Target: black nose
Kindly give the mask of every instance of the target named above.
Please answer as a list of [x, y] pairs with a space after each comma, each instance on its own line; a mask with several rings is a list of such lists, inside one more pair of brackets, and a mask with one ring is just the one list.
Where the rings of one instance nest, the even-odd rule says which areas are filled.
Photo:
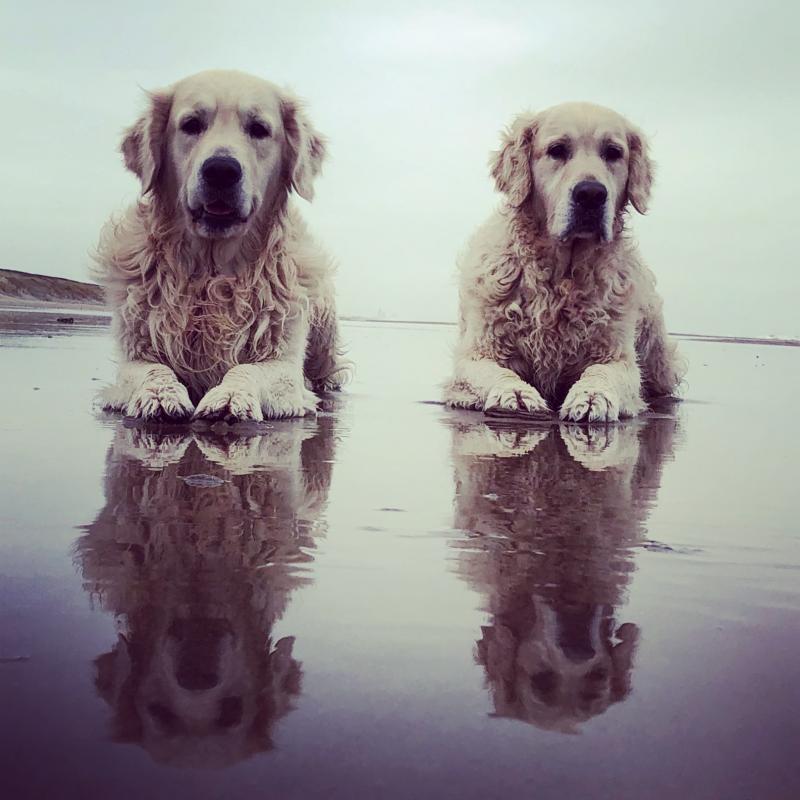
[[201, 176], [206, 183], [213, 188], [218, 189], [226, 189], [230, 188], [240, 181], [242, 176], [242, 169], [240, 163], [234, 158], [227, 156], [216, 156], [206, 160], [201, 169]]
[[607, 190], [600, 182], [593, 180], [585, 180], [578, 183], [573, 190], [573, 199], [576, 205], [583, 210], [590, 211], [596, 211], [602, 208], [607, 198]]
[[182, 662], [175, 674], [176, 679], [181, 687], [189, 691], [207, 691], [219, 685], [220, 679], [217, 673], [191, 661]]

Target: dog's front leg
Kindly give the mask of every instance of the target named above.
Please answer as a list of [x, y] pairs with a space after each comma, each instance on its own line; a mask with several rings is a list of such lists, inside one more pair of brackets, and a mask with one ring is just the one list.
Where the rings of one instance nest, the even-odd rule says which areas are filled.
[[463, 357], [457, 359], [454, 377], [445, 388], [445, 402], [451, 406], [478, 410], [530, 414], [547, 414], [549, 410], [546, 402], [536, 388], [522, 380], [516, 373], [487, 358], [477, 359]]
[[283, 344], [277, 356], [261, 362], [236, 365], [228, 371], [219, 385], [209, 390], [198, 405], [195, 417], [203, 419], [224, 419], [232, 421], [249, 420], [261, 421], [265, 418], [297, 417], [315, 413], [318, 400], [305, 386], [303, 366], [309, 327], [305, 314], [298, 311], [285, 323]]
[[592, 365], [586, 368], [579, 379], [569, 391], [560, 411], [560, 419], [578, 422], [607, 422], [616, 421], [621, 417], [630, 417], [635, 416], [646, 408], [641, 398], [641, 376], [635, 357], [631, 355], [606, 363]]
[[130, 416], [150, 420], [179, 420], [188, 418], [193, 414], [194, 408], [186, 388], [178, 379], [173, 370], [166, 365], [142, 361], [124, 361], [119, 367], [116, 383], [101, 392], [101, 402], [105, 410], [121, 411]]
[[237, 365], [228, 371], [220, 384], [208, 391], [199, 404], [195, 413], [195, 418], [212, 420], [223, 419], [230, 421], [260, 421], [266, 418], [277, 418], [296, 417], [315, 413], [318, 400], [305, 386], [301, 364], [281, 360], [271, 360], [257, 363]]

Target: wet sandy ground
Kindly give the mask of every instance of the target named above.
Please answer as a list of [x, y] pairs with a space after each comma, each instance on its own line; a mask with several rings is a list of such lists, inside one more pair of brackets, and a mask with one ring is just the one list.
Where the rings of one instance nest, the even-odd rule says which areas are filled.
[[800, 680], [800, 568], [796, 402], [800, 385], [800, 348], [684, 341], [691, 368], [686, 403], [607, 429], [500, 422], [430, 404], [448, 367], [451, 328], [347, 323], [344, 332], [359, 371], [353, 384], [315, 419], [272, 424], [260, 431], [140, 427], [91, 411], [93, 393], [113, 372], [108, 331], [74, 315], [73, 323], [0, 319], [0, 707], [2, 711], [0, 775], [5, 797], [380, 798], [748, 798], [788, 800], [800, 796]]

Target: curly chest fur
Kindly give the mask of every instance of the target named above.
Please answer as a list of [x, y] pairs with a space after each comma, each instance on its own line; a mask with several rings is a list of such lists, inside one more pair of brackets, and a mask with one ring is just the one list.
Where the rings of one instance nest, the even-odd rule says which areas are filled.
[[130, 356], [167, 363], [190, 389], [201, 392], [217, 384], [231, 367], [279, 356], [286, 311], [277, 307], [272, 297], [255, 291], [245, 283], [229, 277], [217, 276], [181, 288], [181, 303], [174, 303], [161, 293], [154, 294], [144, 285], [135, 284], [128, 287], [127, 302], [121, 311], [122, 335]]
[[521, 279], [503, 303], [486, 309], [495, 358], [548, 395], [557, 395], [562, 384], [572, 382], [589, 364], [606, 362], [619, 356], [619, 342], [625, 339], [625, 328], [634, 329], [630, 299], [633, 288], [631, 282], [621, 275], [608, 286], [584, 285], [571, 279], [565, 279], [555, 283]]

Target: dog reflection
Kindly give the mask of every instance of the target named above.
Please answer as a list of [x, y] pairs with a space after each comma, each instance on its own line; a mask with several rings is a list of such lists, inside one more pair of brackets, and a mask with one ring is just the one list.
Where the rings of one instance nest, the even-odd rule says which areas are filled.
[[223, 766], [270, 748], [273, 726], [290, 711], [301, 686], [301, 666], [293, 656], [293, 638], [272, 639], [272, 628], [284, 612], [290, 593], [306, 581], [301, 568], [312, 559], [315, 537], [323, 532], [322, 515], [329, 487], [334, 443], [331, 417], [315, 421], [277, 423], [268, 434], [248, 438], [194, 433], [166, 434], [119, 426], [107, 458], [106, 505], [77, 543], [77, 556], [87, 589], [103, 608], [117, 616], [120, 631], [116, 646], [96, 660], [96, 689], [113, 710], [113, 739], [140, 744], [158, 761], [176, 765]]
[[468, 535], [460, 544], [459, 570], [485, 598], [490, 620], [477, 644], [476, 659], [483, 666], [497, 716], [522, 720], [546, 729], [577, 733], [581, 724], [628, 696], [639, 628], [630, 623], [619, 624], [616, 617], [633, 567], [631, 547], [643, 542], [646, 519], [659, 487], [663, 463], [672, 455], [675, 419], [652, 419], [599, 429], [565, 425], [536, 430], [483, 422], [469, 423], [459, 416], [454, 428], [454, 459], [457, 489], [455, 525]]

